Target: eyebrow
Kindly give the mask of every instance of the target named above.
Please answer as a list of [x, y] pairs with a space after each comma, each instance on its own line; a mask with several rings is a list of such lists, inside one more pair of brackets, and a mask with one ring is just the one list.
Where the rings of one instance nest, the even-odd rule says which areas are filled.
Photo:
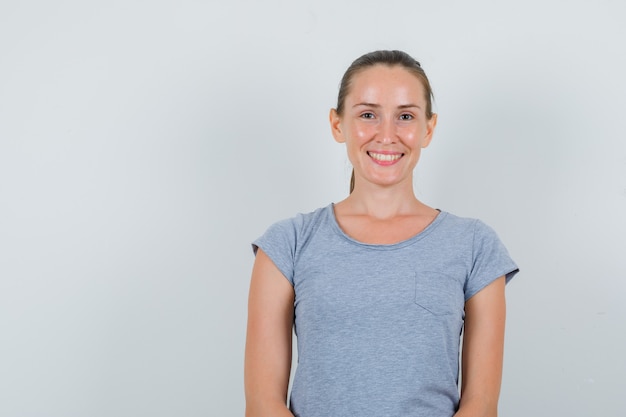
[[[373, 103], [363, 102], [361, 102], [354, 105], [353, 108], [356, 107], [362, 106], [375, 108], [379, 108], [382, 106], [381, 105]], [[398, 106], [399, 109], [414, 108], [422, 109], [421, 108], [421, 107], [415, 104], [404, 104]]]

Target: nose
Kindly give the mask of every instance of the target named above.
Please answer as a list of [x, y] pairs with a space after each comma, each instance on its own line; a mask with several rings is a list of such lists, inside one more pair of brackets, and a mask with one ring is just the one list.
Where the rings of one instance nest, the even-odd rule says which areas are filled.
[[385, 117], [381, 122], [379, 131], [378, 140], [381, 144], [390, 144], [395, 143], [396, 139], [396, 127], [394, 122], [392, 118]]

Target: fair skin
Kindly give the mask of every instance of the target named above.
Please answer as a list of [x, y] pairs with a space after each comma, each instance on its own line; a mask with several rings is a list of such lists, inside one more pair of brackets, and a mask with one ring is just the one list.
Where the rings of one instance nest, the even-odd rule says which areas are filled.
[[254, 263], [249, 295], [248, 312], [248, 326], [246, 342], [244, 371], [246, 406], [245, 417], [294, 417], [286, 406], [286, 402], [291, 362], [292, 331], [294, 308], [294, 291], [292, 286], [260, 248]]
[[[414, 74], [399, 66], [374, 65], [355, 75], [345, 100], [343, 114], [339, 114], [333, 109], [330, 114], [331, 131], [336, 141], [344, 144], [355, 172], [355, 189], [347, 198], [334, 206], [337, 221], [346, 234], [357, 240], [367, 243], [389, 244], [407, 239], [421, 231], [433, 221], [439, 212], [419, 201], [413, 193], [413, 172], [418, 162], [421, 150], [429, 145], [436, 125], [436, 115], [426, 116], [426, 100], [422, 84]], [[267, 256], [259, 249], [255, 262], [250, 288], [245, 364], [246, 417], [293, 416], [285, 406], [291, 361], [294, 289]], [[462, 376], [460, 408], [454, 417], [496, 417], [502, 369], [505, 307], [503, 276], [467, 300], [462, 357]]]
[[418, 233], [436, 217], [439, 212], [417, 200], [413, 192], [413, 172], [420, 156], [421, 150], [430, 144], [437, 119], [435, 114], [428, 120], [425, 113], [426, 103], [423, 86], [415, 76], [403, 68], [377, 65], [359, 73], [354, 77], [350, 91], [345, 100], [343, 114], [339, 115], [333, 108], [330, 114], [331, 132], [337, 142], [344, 143], [355, 173], [355, 188], [349, 197], [335, 205], [335, 214], [340, 225], [346, 233], [357, 240], [369, 243], [392, 243], [404, 240]]

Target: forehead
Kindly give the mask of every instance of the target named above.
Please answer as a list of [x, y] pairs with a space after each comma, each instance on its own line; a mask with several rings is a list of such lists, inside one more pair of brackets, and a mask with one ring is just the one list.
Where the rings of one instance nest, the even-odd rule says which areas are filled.
[[360, 71], [353, 76], [348, 94], [346, 98], [349, 99], [359, 100], [366, 97], [378, 96], [399, 95], [404, 96], [407, 100], [425, 102], [425, 91], [421, 80], [413, 73], [400, 65], [392, 66], [379, 64]]

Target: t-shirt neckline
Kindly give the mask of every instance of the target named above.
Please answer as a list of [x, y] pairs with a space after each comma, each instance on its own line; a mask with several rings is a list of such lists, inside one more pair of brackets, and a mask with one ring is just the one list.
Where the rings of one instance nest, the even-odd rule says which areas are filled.
[[349, 242], [356, 245], [373, 249], [387, 250], [398, 249], [414, 243], [424, 238], [434, 230], [444, 219], [448, 213], [442, 210], [437, 209], [440, 213], [426, 227], [416, 234], [404, 240], [389, 244], [385, 244], [367, 243], [359, 241], [346, 234], [339, 225], [334, 210], [334, 203], [330, 203], [326, 208], [327, 215], [336, 234], [337, 234]]

